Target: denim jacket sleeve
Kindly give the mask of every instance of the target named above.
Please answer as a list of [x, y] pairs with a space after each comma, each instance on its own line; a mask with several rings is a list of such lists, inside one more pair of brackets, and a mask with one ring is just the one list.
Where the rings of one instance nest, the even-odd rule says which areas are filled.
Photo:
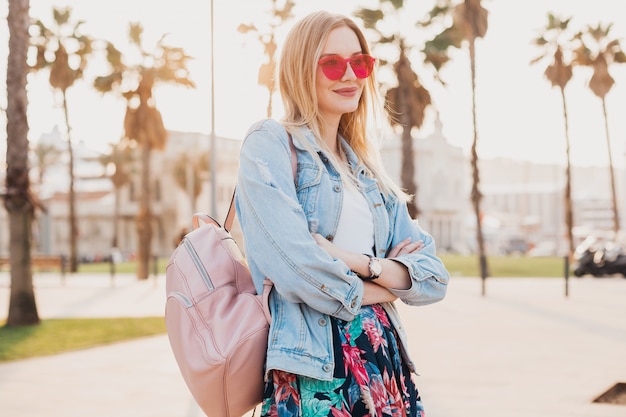
[[424, 231], [419, 225], [417, 221], [410, 218], [405, 203], [397, 201], [393, 206], [391, 216], [395, 219], [391, 232], [389, 250], [406, 238], [411, 237], [412, 241], [423, 241], [424, 247], [420, 250], [411, 254], [402, 255], [391, 259], [401, 263], [407, 267], [410, 275], [412, 284], [410, 288], [405, 290], [388, 289], [395, 295], [408, 305], [425, 305], [441, 301], [445, 296], [449, 279], [449, 274], [440, 258], [436, 254], [435, 242], [431, 235]]
[[246, 253], [251, 272], [257, 284], [266, 277], [272, 281], [275, 289], [281, 296], [294, 303], [305, 303], [317, 311], [346, 320], [352, 320], [361, 306], [363, 294], [363, 284], [347, 267], [343, 262], [333, 259], [317, 245], [309, 231], [306, 216], [298, 201], [292, 172], [289, 140], [286, 132], [278, 122], [269, 120], [257, 124], [250, 129], [241, 148], [236, 201], [237, 213], [243, 234]]

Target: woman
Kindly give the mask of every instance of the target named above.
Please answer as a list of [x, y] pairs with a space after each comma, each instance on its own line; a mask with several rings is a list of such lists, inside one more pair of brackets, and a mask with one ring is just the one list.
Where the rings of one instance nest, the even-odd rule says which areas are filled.
[[[242, 146], [236, 203], [250, 269], [260, 294], [265, 276], [275, 284], [269, 299], [272, 318], [268, 342], [265, 389], [262, 416], [423, 416], [423, 406], [410, 374], [416, 371], [406, 351], [406, 337], [393, 302], [398, 298], [409, 305], [423, 305], [441, 300], [445, 294], [449, 275], [435, 252], [435, 241], [408, 216], [405, 196], [384, 173], [377, 151], [366, 138], [366, 125], [371, 103], [376, 103], [376, 83], [373, 73], [375, 60], [360, 29], [347, 17], [317, 11], [298, 22], [289, 33], [284, 45], [279, 68], [279, 82], [286, 115], [280, 123], [270, 119], [259, 122], [250, 129]], [[294, 179], [291, 158], [297, 158], [297, 172]]]

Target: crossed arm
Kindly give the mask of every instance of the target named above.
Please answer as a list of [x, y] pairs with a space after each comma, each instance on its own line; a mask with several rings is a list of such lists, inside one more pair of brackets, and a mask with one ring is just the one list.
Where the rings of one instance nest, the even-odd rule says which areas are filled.
[[[400, 255], [413, 253], [420, 250], [423, 246], [423, 241], [412, 242], [409, 237], [399, 243], [390, 250], [387, 258], [379, 258], [382, 266], [382, 274], [373, 282], [364, 282], [364, 288], [363, 305], [369, 305], [384, 302], [393, 302], [397, 297], [387, 290], [387, 288], [401, 289], [408, 289], [411, 285], [411, 279], [407, 268], [402, 264], [391, 259]], [[338, 247], [319, 234], [314, 234], [313, 236], [318, 245], [334, 258], [342, 260], [354, 272], [365, 276], [369, 275], [369, 263], [370, 259], [366, 255], [349, 251]]]

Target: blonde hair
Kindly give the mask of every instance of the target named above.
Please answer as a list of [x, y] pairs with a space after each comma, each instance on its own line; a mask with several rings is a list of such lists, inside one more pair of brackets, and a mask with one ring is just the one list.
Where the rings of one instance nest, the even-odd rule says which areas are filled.
[[[321, 137], [322, 116], [319, 112], [316, 91], [316, 74], [318, 62], [329, 33], [336, 28], [347, 27], [355, 33], [359, 41], [362, 53], [370, 54], [370, 49], [363, 33], [353, 20], [347, 17], [322, 11], [309, 14], [294, 25], [289, 32], [284, 43], [279, 66], [279, 87], [285, 111], [282, 123], [295, 139], [310, 152], [321, 168], [324, 164], [305, 138], [301, 137], [299, 128], [305, 126], [311, 130], [317, 139], [318, 145], [324, 149], [330, 151]], [[371, 176], [378, 179], [383, 192], [406, 199], [406, 195], [385, 172], [378, 151], [366, 137], [368, 114], [375, 118], [374, 105], [382, 103], [378, 93], [376, 77], [373, 72], [367, 80], [356, 110], [341, 117], [339, 125], [339, 135], [345, 139], [353, 150], [360, 162], [366, 166]], [[352, 174], [341, 168], [333, 156], [334, 152], [328, 152], [343, 179]]]

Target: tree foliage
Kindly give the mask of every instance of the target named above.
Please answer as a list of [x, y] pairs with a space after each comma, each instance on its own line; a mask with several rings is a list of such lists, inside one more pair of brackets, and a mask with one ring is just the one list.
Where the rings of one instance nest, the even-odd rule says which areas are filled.
[[593, 73], [588, 83], [590, 89], [601, 101], [604, 119], [605, 136], [608, 156], [613, 217], [613, 232], [617, 235], [620, 229], [620, 220], [614, 167], [607, 111], [606, 97], [616, 82], [608, 70], [612, 65], [626, 63], [626, 57], [619, 39], [613, 38], [611, 32], [612, 24], [603, 25], [599, 23], [596, 27], [589, 25], [574, 36], [578, 44], [574, 51], [574, 64], [592, 68]]
[[152, 150], [164, 150], [168, 138], [167, 131], [153, 95], [154, 88], [160, 84], [172, 84], [192, 88], [196, 87], [189, 74], [188, 63], [191, 58], [182, 48], [169, 46], [165, 42], [165, 36], [160, 38], [151, 52], [143, 46], [143, 27], [138, 23], [130, 23], [128, 35], [131, 46], [139, 57], [138, 62], [126, 62], [121, 51], [111, 42], [105, 42], [106, 55], [109, 66], [109, 73], [95, 78], [94, 87], [102, 93], [114, 92], [126, 100], [126, 111], [123, 124], [124, 128], [123, 142], [141, 149], [141, 186], [140, 207], [137, 219], [138, 246], [137, 251], [138, 259], [137, 278], [146, 280], [149, 275], [149, 265], [152, 247], [152, 227], [153, 217], [151, 207], [152, 203], [151, 168], [150, 163]]
[[476, 225], [476, 237], [482, 282], [482, 293], [485, 294], [485, 279], [489, 275], [486, 257], [484, 237], [482, 229], [482, 218], [481, 205], [482, 195], [480, 191], [480, 177], [478, 159], [478, 137], [476, 107], [476, 40], [485, 36], [488, 28], [488, 12], [482, 5], [480, 0], [438, 0], [434, 6], [420, 25], [425, 27], [436, 26], [439, 32], [431, 39], [426, 42], [423, 50], [425, 61], [431, 63], [438, 73], [450, 60], [450, 51], [454, 48], [459, 49], [467, 45], [470, 61], [470, 69], [472, 92], [472, 107], [473, 137], [471, 149], [472, 187], [470, 199], [474, 210]]
[[110, 144], [110, 153], [102, 155], [98, 161], [105, 167], [105, 171], [114, 186], [115, 194], [114, 209], [112, 226], [113, 230], [113, 235], [111, 245], [112, 249], [118, 247], [118, 225], [120, 214], [120, 189], [131, 181], [135, 159], [133, 149], [128, 143]]
[[205, 153], [197, 156], [191, 156], [186, 154], [182, 154], [175, 160], [173, 170], [173, 176], [176, 183], [181, 189], [187, 192], [189, 191], [189, 183], [193, 184], [193, 186], [191, 198], [196, 199], [200, 194], [202, 190], [202, 173], [209, 171], [209, 153]]
[[[374, 34], [373, 44], [391, 46], [398, 54], [397, 58], [388, 60], [383, 57], [379, 57], [380, 66], [389, 66], [394, 74], [396, 85], [387, 88], [385, 95], [385, 105], [391, 125], [402, 130], [401, 136], [402, 148], [400, 181], [403, 190], [412, 197], [407, 204], [410, 216], [416, 218], [419, 214], [419, 208], [417, 200], [416, 161], [412, 132], [414, 128], [418, 129], [423, 126], [426, 110], [432, 103], [430, 94], [420, 81], [418, 75], [412, 68], [408, 55], [414, 46], [409, 43], [409, 37], [397, 30], [389, 31], [382, 28], [382, 24], [390, 20], [399, 21], [405, 15], [404, 4], [403, 0], [380, 0], [380, 7], [376, 9], [360, 8], [355, 11], [354, 16], [362, 20], [364, 28], [370, 33]], [[391, 26], [395, 28], [401, 27], [397, 24]]]
[[269, 96], [266, 114], [268, 118], [272, 117], [273, 107], [273, 95], [276, 90], [276, 56], [277, 46], [275, 38], [277, 28], [294, 17], [292, 10], [296, 3], [291, 0], [285, 0], [281, 8], [277, 0], [271, 0], [272, 4], [269, 14], [269, 20], [265, 29], [257, 27], [254, 23], [240, 24], [237, 30], [243, 34], [251, 33], [256, 34], [257, 40], [262, 44], [267, 61], [261, 64], [258, 74], [258, 84], [267, 88]]
[[568, 242], [568, 258], [572, 260], [574, 252], [574, 245], [573, 232], [574, 222], [571, 191], [571, 168], [570, 145], [568, 113], [565, 96], [565, 88], [573, 76], [573, 65], [570, 58], [564, 56], [570, 53], [573, 47], [569, 25], [571, 18], [563, 19], [552, 13], [548, 13], [548, 21], [543, 33], [534, 40], [534, 44], [541, 49], [541, 54], [531, 61], [531, 65], [546, 61], [549, 62], [543, 74], [553, 87], [558, 87], [561, 93], [564, 121], [566, 164], [566, 182], [564, 196], [564, 200], [566, 231]]
[[[399, 105], [405, 98], [401, 96], [406, 93], [400, 86], [406, 86], [407, 93], [406, 97], [408, 109], [406, 113], [408, 125], [419, 128], [423, 125], [427, 107], [432, 104], [430, 93], [421, 83], [416, 73], [412, 70], [409, 60], [402, 49], [400, 56], [397, 62], [393, 64], [393, 68], [398, 78], [399, 86], [395, 87], [389, 89], [385, 96], [385, 101], [392, 115], [401, 114], [402, 110]], [[396, 117], [391, 117], [392, 124], [399, 124]]]
[[74, 164], [74, 155], [72, 141], [67, 98], [67, 91], [79, 80], [83, 78], [85, 69], [93, 50], [91, 37], [81, 33], [80, 28], [84, 21], [78, 21], [74, 22], [71, 17], [71, 8], [53, 8], [53, 26], [46, 26], [42, 20], [36, 20], [33, 25], [33, 34], [31, 38], [31, 45], [37, 50], [36, 59], [31, 69], [35, 71], [49, 70], [49, 83], [55, 91], [60, 92], [65, 120], [69, 160], [68, 169], [70, 181], [68, 192], [70, 243], [69, 251], [70, 272], [77, 272], [77, 243], [78, 229], [76, 215], [76, 208]]

